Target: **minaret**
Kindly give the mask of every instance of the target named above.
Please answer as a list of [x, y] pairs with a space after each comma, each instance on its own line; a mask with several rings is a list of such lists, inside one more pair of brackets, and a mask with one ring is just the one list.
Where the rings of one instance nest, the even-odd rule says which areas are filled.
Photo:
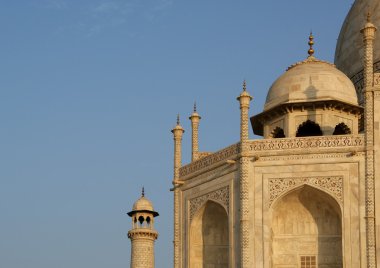
[[246, 83], [244, 80], [243, 85], [243, 91], [237, 99], [240, 104], [240, 161], [239, 159], [240, 167], [240, 268], [247, 268], [251, 267], [251, 255], [252, 255], [249, 236], [250, 232], [249, 215], [249, 173], [249, 158], [247, 154], [247, 142], [249, 138], [249, 116], [248, 114], [250, 102], [252, 98], [246, 90]]
[[194, 103], [194, 109], [192, 115], [188, 118], [191, 120], [192, 132], [192, 161], [193, 161], [197, 160], [198, 156], [199, 149], [198, 138], [198, 133], [199, 123], [201, 118], [197, 112], [196, 107], [196, 103]]
[[363, 62], [364, 66], [364, 130], [366, 151], [365, 174], [365, 203], [366, 219], [367, 267], [370, 268], [376, 268], [376, 236], [375, 205], [375, 144], [379, 143], [379, 137], [375, 137], [374, 122], [380, 123], [378, 122], [378, 115], [374, 112], [380, 108], [375, 107], [376, 102], [374, 98], [374, 85], [373, 62], [373, 44], [375, 37], [376, 28], [370, 21], [370, 13], [367, 16], [367, 22], [361, 32], [363, 36], [364, 48], [364, 58]]
[[182, 162], [181, 158], [182, 152], [181, 154], [182, 144], [182, 138], [184, 130], [180, 124], [179, 115], [177, 117], [177, 124], [172, 130], [174, 141], [174, 173], [173, 182], [174, 189], [173, 187], [174, 195], [174, 242], [173, 240], [174, 248], [174, 268], [181, 268], [181, 258], [180, 229], [180, 206], [181, 208], [180, 199], [180, 194], [181, 194], [179, 186], [183, 183], [179, 180], [180, 176], [179, 172]]
[[145, 196], [143, 187], [141, 197], [135, 202], [131, 211], [127, 213], [132, 219], [132, 229], [128, 232], [128, 236], [131, 240], [131, 259], [130, 268], [155, 268], [154, 255], [154, 243], [158, 236], [158, 232], [154, 228], [154, 218], [159, 215], [153, 208], [152, 204]]

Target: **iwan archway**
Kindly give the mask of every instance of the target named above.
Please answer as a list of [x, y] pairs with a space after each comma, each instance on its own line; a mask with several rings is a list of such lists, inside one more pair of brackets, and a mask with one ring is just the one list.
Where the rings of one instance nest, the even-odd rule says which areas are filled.
[[224, 268], [228, 268], [229, 258], [229, 242], [228, 221], [228, 217], [225, 208], [221, 205], [212, 201], [208, 201], [196, 214], [192, 220], [190, 228], [190, 233], [189, 246], [190, 250], [189, 259], [189, 268], [209, 268], [213, 267]]
[[271, 267], [276, 268], [339, 268], [343, 267], [342, 244], [342, 224], [340, 207], [336, 200], [326, 193], [314, 188], [310, 186], [305, 185], [288, 193], [273, 204], [271, 228]]

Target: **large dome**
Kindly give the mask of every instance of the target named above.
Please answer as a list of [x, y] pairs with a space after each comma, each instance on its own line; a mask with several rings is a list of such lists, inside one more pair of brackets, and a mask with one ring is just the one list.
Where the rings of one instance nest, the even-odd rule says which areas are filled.
[[310, 57], [302, 62], [297, 63], [288, 68], [288, 70], [273, 83], [268, 93], [264, 109], [266, 111], [277, 106], [288, 103], [309, 102], [327, 100], [336, 100], [357, 106], [359, 104], [354, 86], [350, 79], [343, 73], [336, 68], [333, 64], [319, 60], [313, 57]]
[[[360, 31], [364, 26], [366, 22], [366, 15], [369, 11], [371, 14], [371, 21], [380, 31], [380, 0], [356, 0], [349, 12], [343, 24], [337, 43], [335, 54], [335, 63], [338, 69], [344, 72], [349, 78], [353, 78], [357, 74], [363, 70], [363, 41]], [[375, 41], [374, 52], [374, 63], [379, 62], [380, 60], [380, 40], [379, 35]]]

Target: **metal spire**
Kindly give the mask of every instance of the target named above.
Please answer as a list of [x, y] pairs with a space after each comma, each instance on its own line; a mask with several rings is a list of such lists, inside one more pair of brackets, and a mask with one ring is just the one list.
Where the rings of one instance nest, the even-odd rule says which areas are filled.
[[314, 53], [313, 44], [314, 46], [314, 37], [312, 33], [312, 31], [311, 31], [309, 36], [309, 40], [308, 44], [310, 47], [308, 51], [309, 57], [313, 57]]

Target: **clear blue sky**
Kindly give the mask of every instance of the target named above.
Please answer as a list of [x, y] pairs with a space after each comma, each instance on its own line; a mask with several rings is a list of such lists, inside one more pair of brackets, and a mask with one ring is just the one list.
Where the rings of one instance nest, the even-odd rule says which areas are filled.
[[289, 65], [306, 57], [308, 33], [314, 31], [316, 56], [332, 62], [336, 41], [342, 22], [353, 1], [323, 0], [319, 1], [299, 0], [286, 1], [272, 0], [259, 1], [245, 0], [192, 0], [2, 0], [0, 4], [0, 247], [0, 268], [129, 268], [130, 243], [126, 235], [131, 226], [127, 213], [140, 195], [141, 186], [145, 186], [146, 196], [154, 202], [155, 208], [160, 214], [156, 226], [160, 234], [156, 247], [156, 268], [172, 267], [172, 194], [169, 190], [172, 178], [173, 146], [170, 130], [175, 124], [176, 114], [180, 113], [186, 131], [183, 144], [184, 164], [190, 160], [190, 126], [188, 118], [195, 100], [202, 119], [200, 127], [200, 150], [213, 152], [239, 140], [239, 110], [236, 98], [240, 92], [243, 79], [247, 80], [248, 90], [254, 98], [250, 115], [261, 112], [267, 91], [271, 84]]

